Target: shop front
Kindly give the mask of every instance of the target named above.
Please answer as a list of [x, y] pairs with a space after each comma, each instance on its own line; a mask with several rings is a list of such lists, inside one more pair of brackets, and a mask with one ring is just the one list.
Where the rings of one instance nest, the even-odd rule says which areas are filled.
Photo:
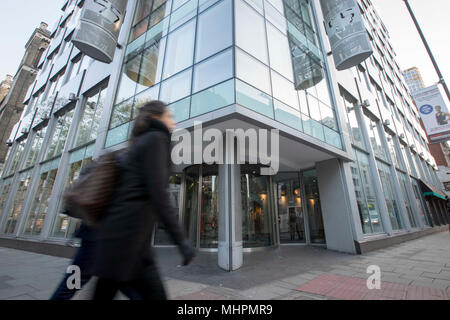
[[[247, 252], [267, 248], [274, 248], [280, 245], [309, 244], [325, 245], [326, 244], [317, 179], [317, 173], [315, 169], [298, 172], [281, 172], [273, 176], [266, 176], [260, 175], [260, 167], [253, 165], [240, 165], [240, 191], [242, 240], [243, 250]], [[180, 223], [183, 227], [186, 235], [198, 250], [217, 252], [219, 244], [219, 231], [220, 226], [219, 218], [221, 201], [227, 201], [225, 196], [219, 187], [221, 178], [218, 165], [197, 165], [186, 168], [183, 173], [171, 177], [170, 190], [174, 207], [178, 210]], [[155, 234], [155, 245], [170, 245], [171, 241], [161, 225]]]

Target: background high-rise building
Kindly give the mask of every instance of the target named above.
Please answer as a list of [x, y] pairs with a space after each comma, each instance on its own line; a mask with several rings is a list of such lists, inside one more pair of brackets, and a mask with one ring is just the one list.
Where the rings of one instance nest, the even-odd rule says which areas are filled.
[[[348, 253], [360, 253], [435, 231], [449, 222], [442, 187], [436, 173], [437, 166], [427, 146], [426, 135], [399, 66], [386, 28], [370, 0], [356, 1], [374, 55], [354, 67], [338, 72], [333, 57], [320, 2], [304, 0], [129, 0], [113, 62], [105, 65], [84, 55], [70, 43], [81, 12], [82, 1], [67, 0], [62, 8], [61, 18], [51, 32], [52, 41], [38, 65], [39, 76], [24, 101], [26, 107], [10, 138], [14, 142], [0, 181], [0, 244], [33, 240], [35, 246], [42, 242], [62, 245], [72, 241], [77, 221], [64, 215], [61, 193], [79, 174], [82, 168], [104, 152], [125, 148], [137, 113], [143, 101], [162, 99], [174, 113], [180, 127], [192, 132], [195, 121], [202, 121], [204, 128], [229, 129], [280, 129], [280, 168], [276, 176], [259, 175], [264, 163], [236, 165], [203, 164], [175, 166], [170, 182], [170, 193], [187, 236], [198, 249], [216, 252], [219, 266], [230, 271], [243, 266], [243, 252], [289, 244], [313, 244]], [[155, 245], [171, 245], [162, 225], [157, 227], [153, 241]], [[224, 153], [234, 152], [235, 146], [228, 146]]]
[[403, 76], [406, 82], [411, 93], [413, 94], [419, 90], [426, 88], [419, 70], [417, 67], [413, 67], [403, 71]]

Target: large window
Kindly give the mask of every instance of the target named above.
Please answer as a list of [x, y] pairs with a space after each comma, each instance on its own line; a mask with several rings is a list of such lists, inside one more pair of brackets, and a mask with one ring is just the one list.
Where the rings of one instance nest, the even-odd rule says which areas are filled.
[[161, 85], [160, 100], [168, 104], [172, 103], [181, 99], [189, 95], [191, 91], [192, 69], [189, 69], [165, 81]]
[[292, 82], [294, 81], [293, 74], [292, 62], [288, 40], [286, 36], [273, 26], [269, 23], [267, 23], [267, 32], [269, 48], [270, 65], [272, 69], [276, 71]]
[[8, 170], [8, 175], [11, 175], [15, 173], [18, 168], [20, 162], [24, 151], [26, 142], [28, 140], [23, 140], [17, 144], [16, 150], [13, 157], [12, 162], [10, 165], [9, 172]]
[[375, 194], [373, 181], [370, 174], [369, 159], [367, 155], [359, 151], [355, 150], [355, 156], [356, 162], [351, 163], [351, 168], [355, 192], [362, 229], [365, 234], [379, 233], [383, 232], [383, 227], [378, 208], [377, 200]]
[[268, 65], [268, 57], [265, 24], [264, 18], [242, 0], [237, 0], [235, 3], [235, 8], [236, 30], [236, 44], [241, 48], [264, 63]]
[[31, 209], [27, 218], [23, 232], [26, 235], [40, 235], [43, 227], [50, 199], [58, 170], [60, 159], [57, 159], [42, 165], [40, 174], [39, 186], [34, 196]]
[[[79, 176], [82, 170], [92, 162], [93, 145], [78, 150], [74, 152], [70, 155], [70, 166], [68, 174], [65, 180], [64, 190], [68, 188]], [[53, 225], [52, 234], [53, 237], [62, 238], [72, 238], [77, 226], [81, 222], [68, 216], [67, 217], [62, 199], [58, 199], [58, 208], [56, 217]]]
[[45, 136], [48, 127], [44, 127], [36, 132], [33, 138], [33, 141], [27, 157], [27, 159], [24, 164], [23, 168], [29, 168], [34, 166], [38, 158]]
[[418, 224], [414, 215], [412, 207], [413, 205], [413, 199], [410, 199], [410, 197], [407, 188], [407, 180], [406, 175], [402, 173], [397, 171], [397, 174], [399, 178], [399, 182], [402, 190], [405, 203], [405, 208], [407, 212], [410, 224], [412, 228], [417, 228]]
[[104, 101], [106, 97], [107, 88], [102, 89], [98, 89], [91, 97], [87, 98], [86, 102], [83, 108], [83, 114], [81, 119], [76, 137], [75, 146], [76, 147], [86, 144], [96, 139], [99, 123], [101, 118], [104, 105]]
[[1, 190], [0, 195], [0, 222], [5, 208], [6, 202], [9, 192], [11, 188], [12, 180], [12, 178], [8, 178], [10, 179], [5, 179], [3, 186], [0, 189]]
[[372, 146], [375, 156], [379, 157], [381, 159], [386, 160], [386, 154], [381, 141], [380, 135], [378, 130], [377, 123], [369, 118], [368, 116], [364, 115], [364, 120], [366, 124], [367, 130], [369, 137], [370, 142]]
[[232, 45], [233, 36], [232, 35], [232, 9], [231, 0], [225, 0], [210, 8], [201, 14], [199, 15], [198, 22], [196, 53], [196, 62], [199, 62], [215, 53], [220, 51]]
[[236, 77], [244, 81], [258, 89], [263, 91], [268, 94], [271, 94], [270, 73], [268, 67], [262, 63], [241, 50], [236, 49]]
[[31, 178], [31, 170], [21, 173], [18, 186], [16, 190], [15, 197], [12, 206], [9, 211], [4, 227], [3, 232], [7, 234], [14, 234], [18, 220], [22, 210], [25, 198]]
[[232, 78], [233, 74], [233, 61], [232, 50], [230, 49], [207, 60], [195, 66], [194, 70], [194, 74], [193, 93], [195, 93], [212, 86], [216, 84]]
[[185, 69], [193, 64], [194, 44], [194, 39], [196, 23], [195, 18], [192, 21], [184, 25], [175, 31], [168, 35], [168, 39], [163, 75], [163, 79], [168, 78]]
[[390, 220], [391, 224], [393, 230], [399, 230], [404, 228], [400, 216], [399, 208], [397, 202], [393, 186], [393, 180], [390, 170], [389, 166], [377, 160], [378, 170], [384, 194]]
[[73, 117], [74, 113], [74, 109], [72, 109], [57, 117], [56, 121], [56, 125], [52, 133], [52, 135], [48, 145], [45, 160], [50, 159], [59, 155], [63, 152], [63, 151]]

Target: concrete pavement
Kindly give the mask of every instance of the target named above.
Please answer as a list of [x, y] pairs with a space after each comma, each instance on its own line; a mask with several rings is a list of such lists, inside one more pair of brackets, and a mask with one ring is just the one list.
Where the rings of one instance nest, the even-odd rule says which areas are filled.
[[[200, 253], [194, 263], [187, 267], [179, 266], [181, 259], [176, 248], [159, 248], [155, 249], [168, 293], [171, 299], [182, 300], [204, 300], [213, 299], [246, 300], [293, 299], [297, 300], [330, 299], [450, 299], [450, 236], [448, 231], [435, 234], [362, 255], [351, 255], [329, 251], [320, 247], [296, 246], [283, 246], [277, 250], [249, 253], [244, 256], [245, 266], [238, 271], [231, 273], [223, 271], [217, 267], [217, 253]], [[48, 299], [60, 280], [70, 260], [10, 249], [0, 248], [0, 299], [25, 300], [43, 300]], [[378, 265], [381, 270], [381, 290], [367, 290], [366, 280], [369, 276], [366, 268], [371, 265]], [[89, 299], [95, 283], [95, 279], [76, 295], [74, 299]], [[125, 299], [120, 294], [116, 299]]]

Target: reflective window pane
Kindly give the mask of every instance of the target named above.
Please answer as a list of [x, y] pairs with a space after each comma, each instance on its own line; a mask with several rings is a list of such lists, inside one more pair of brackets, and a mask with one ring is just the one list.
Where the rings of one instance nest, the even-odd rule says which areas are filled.
[[27, 218], [23, 232], [23, 234], [28, 235], [37, 235], [41, 234], [45, 218], [54, 184], [58, 170], [57, 168], [47, 172], [42, 173], [40, 178], [38, 190], [36, 192], [34, 196], [31, 209]]
[[215, 53], [224, 49], [232, 45], [233, 38], [232, 35], [232, 10], [231, 0], [223, 0], [223, 1], [207, 10], [201, 14], [198, 19], [197, 42], [196, 47], [196, 63], [210, 56]]
[[362, 228], [364, 233], [368, 234], [371, 233], [378, 233], [383, 232], [383, 227], [378, 208], [377, 200], [370, 172], [369, 157], [365, 154], [356, 150], [355, 151], [355, 156], [356, 162], [351, 164], [351, 169], [353, 178], [353, 182], [360, 218]]
[[197, 92], [221, 82], [227, 80], [233, 76], [233, 64], [232, 51], [228, 49], [226, 52], [222, 53], [211, 58], [195, 66], [194, 71], [194, 76], [193, 93]]
[[236, 34], [236, 44], [243, 49], [267, 65], [268, 62], [267, 45], [264, 18], [260, 15], [252, 8], [248, 4], [241, 0], [237, 0], [235, 3], [235, 7], [236, 30], [240, 30]]
[[192, 69], [189, 69], [167, 80], [161, 84], [160, 100], [168, 104], [169, 104], [189, 95], [191, 91]]
[[391, 224], [393, 230], [397, 230], [404, 229], [400, 218], [400, 214], [394, 191], [393, 184], [392, 175], [391, 175], [389, 166], [379, 161], [376, 161], [381, 182], [383, 190]]
[[126, 100], [135, 94], [138, 80], [139, 76], [139, 70], [141, 62], [142, 56], [138, 55], [124, 64], [121, 78], [117, 94], [115, 103], [118, 104]]
[[234, 103], [234, 80], [230, 80], [226, 82], [198, 93], [192, 96], [191, 118], [220, 108]]
[[110, 125], [110, 129], [116, 128], [118, 126], [124, 123], [131, 121], [131, 115], [133, 104], [133, 98], [131, 98], [119, 104], [114, 107], [113, 111]]
[[275, 120], [279, 121], [284, 124], [298, 130], [302, 131], [302, 123], [300, 113], [298, 110], [293, 109], [277, 100], [274, 100], [275, 114]]
[[136, 92], [139, 92], [148, 88], [152, 86], [156, 83], [160, 82], [164, 53], [165, 48], [166, 38], [162, 38], [164, 39], [158, 40], [148, 47], [144, 51], [142, 55], [142, 60], [139, 71], [138, 79], [138, 83]]
[[272, 78], [273, 96], [278, 99], [285, 103], [292, 108], [299, 110], [299, 105], [297, 92], [294, 87], [294, 84], [274, 71], [271, 72]]
[[236, 83], [236, 102], [239, 104], [255, 111], [271, 118], [275, 117], [274, 116], [273, 103], [272, 97], [246, 84], [241, 81], [237, 80]]
[[187, 98], [179, 101], [172, 104], [167, 107], [171, 110], [172, 110], [173, 115], [176, 122], [180, 122], [185, 120], [189, 118], [189, 114], [190, 108], [191, 97]]
[[270, 64], [271, 68], [275, 70], [292, 82], [294, 81], [293, 76], [292, 62], [291, 58], [289, 45], [287, 37], [284, 35], [269, 23], [267, 23], [267, 33], [268, 37], [269, 49]]
[[270, 75], [269, 68], [243, 51], [236, 49], [236, 77], [271, 95]]
[[168, 37], [167, 51], [166, 53], [164, 70], [163, 75], [163, 79], [168, 78], [180, 71], [192, 65], [193, 63], [194, 36], [195, 32], [195, 19], [190, 22], [186, 24], [172, 33]]
[[16, 226], [23, 207], [23, 203], [30, 183], [31, 177], [31, 169], [30, 171], [25, 172], [20, 175], [20, 180], [16, 190], [15, 196], [11, 207], [4, 223], [3, 233], [9, 234], [13, 234], [16, 230]]
[[109, 131], [107, 137], [105, 145], [105, 148], [108, 148], [114, 146], [123, 142], [127, 141], [128, 137], [128, 133], [130, 126], [130, 122], [128, 122], [120, 126]]

